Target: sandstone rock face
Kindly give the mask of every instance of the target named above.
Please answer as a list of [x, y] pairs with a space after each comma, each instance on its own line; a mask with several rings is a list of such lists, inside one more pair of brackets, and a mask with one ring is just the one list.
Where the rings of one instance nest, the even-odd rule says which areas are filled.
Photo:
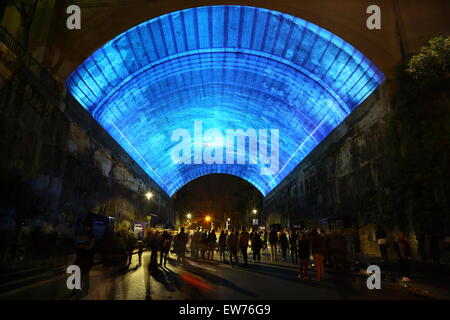
[[[33, 249], [25, 250], [23, 262], [36, 261], [50, 252], [58, 257], [56, 245], [71, 246], [71, 239], [84, 233], [93, 215], [114, 217], [119, 224], [123, 221], [130, 225], [134, 221], [145, 222], [150, 209], [160, 215], [154, 221], [162, 224], [173, 223], [173, 202], [168, 196], [155, 189], [155, 185], [145, 176], [140, 177], [127, 167], [131, 162], [124, 163], [121, 157], [104, 145], [103, 140], [106, 134], [99, 129], [93, 130], [87, 124], [89, 119], [81, 118], [73, 119], [66, 113], [63, 99], [53, 100], [48, 96], [49, 92], [32, 75], [24, 70], [17, 70], [11, 78], [0, 88], [0, 147], [6, 156], [0, 164], [0, 220], [6, 229], [1, 233], [0, 264], [17, 258], [17, 239], [22, 239], [21, 246], [33, 243], [32, 237], [39, 234], [36, 239], [48, 239]], [[153, 190], [155, 201], [149, 204], [144, 195], [147, 190]], [[162, 204], [158, 207], [158, 198]]]
[[379, 255], [377, 242], [372, 224], [373, 220], [383, 205], [383, 199], [380, 195], [382, 170], [380, 160], [383, 142], [382, 135], [384, 128], [384, 118], [388, 109], [388, 102], [380, 96], [378, 92], [373, 95], [359, 107], [308, 156], [299, 165], [265, 200], [265, 214], [272, 216], [276, 213], [281, 216], [281, 223], [286, 224], [289, 215], [290, 220], [304, 220], [311, 226], [323, 228], [330, 219], [344, 217], [350, 226], [360, 227], [351, 231], [359, 237], [361, 252], [368, 255], [375, 256]]
[[[358, 239], [359, 254], [367, 258], [376, 258], [381, 256], [376, 237], [377, 222], [381, 222], [387, 233], [387, 239], [390, 245], [388, 251], [391, 258], [395, 258], [394, 245], [399, 230], [397, 225], [383, 225], [383, 216], [390, 214], [389, 190], [388, 171], [395, 165], [386, 155], [385, 147], [389, 141], [387, 117], [391, 108], [389, 101], [386, 97], [386, 86], [382, 86], [380, 91], [375, 93], [360, 106], [308, 156], [300, 164], [282, 183], [264, 199], [264, 215], [268, 222], [274, 221], [273, 216], [279, 216], [282, 224], [287, 225], [289, 220], [291, 224], [299, 220], [306, 222], [307, 226], [323, 228], [328, 232], [352, 235]], [[412, 249], [413, 258], [420, 259], [419, 250], [420, 243], [412, 225], [413, 219], [411, 211], [400, 212], [402, 232], [409, 231], [406, 235]], [[329, 222], [334, 219], [342, 219], [347, 222], [344, 229], [335, 231], [327, 229]], [[431, 256], [431, 250], [425, 247], [426, 255]]]
[[91, 142], [89, 136], [85, 133], [82, 130], [79, 126], [74, 123], [71, 123], [70, 126], [69, 136], [67, 142], [67, 147], [69, 152], [76, 155], [82, 155], [87, 153], [91, 148]]
[[113, 168], [112, 171], [113, 179], [125, 187], [135, 192], [145, 192], [145, 185], [143, 181], [134, 177], [125, 166], [124, 166], [120, 163], [116, 163]]
[[104, 177], [109, 177], [113, 164], [112, 158], [110, 154], [103, 149], [97, 149], [94, 154], [94, 158], [96, 166], [100, 169]]

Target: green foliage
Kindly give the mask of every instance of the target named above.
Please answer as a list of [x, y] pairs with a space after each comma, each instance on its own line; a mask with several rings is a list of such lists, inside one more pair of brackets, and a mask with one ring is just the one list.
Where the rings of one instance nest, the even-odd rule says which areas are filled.
[[429, 96], [433, 96], [435, 92], [450, 91], [450, 37], [437, 36], [429, 41], [427, 46], [422, 47], [420, 53], [411, 57], [409, 61], [404, 65], [400, 65], [400, 69], [398, 75], [398, 80], [400, 87], [399, 93], [400, 97], [410, 100], [417, 99], [425, 99]]
[[434, 84], [443, 79], [448, 79], [450, 74], [450, 37], [439, 36], [430, 40], [427, 46], [423, 47], [420, 53], [412, 57], [408, 63], [406, 71], [409, 73], [414, 80], [422, 84]]
[[429, 41], [428, 45], [422, 48], [420, 53], [412, 57], [405, 66], [401, 64], [397, 79], [399, 90], [393, 106], [386, 133], [385, 159], [385, 189], [390, 191], [386, 196], [391, 218], [398, 221], [398, 225], [404, 224], [405, 215], [411, 215], [416, 232], [449, 232], [449, 226], [445, 226], [442, 221], [448, 220], [449, 210], [448, 206], [450, 171], [450, 59], [450, 37], [438, 36]]

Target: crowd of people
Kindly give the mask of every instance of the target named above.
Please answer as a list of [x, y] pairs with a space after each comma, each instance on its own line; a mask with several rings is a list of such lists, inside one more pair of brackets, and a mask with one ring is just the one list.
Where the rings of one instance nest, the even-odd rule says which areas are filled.
[[[340, 234], [327, 235], [321, 230], [283, 230], [279, 231], [273, 228], [268, 232], [264, 230], [255, 230], [247, 231], [246, 228], [226, 230], [210, 229], [200, 227], [188, 233], [183, 227], [177, 234], [165, 230], [149, 229], [135, 237], [134, 232], [122, 233], [118, 232], [102, 245], [103, 264], [118, 265], [128, 267], [131, 263], [133, 254], [137, 253], [139, 264], [142, 264], [142, 254], [145, 249], [150, 251], [150, 264], [167, 267], [167, 263], [170, 253], [175, 253], [177, 263], [183, 263], [187, 252], [192, 259], [213, 261], [216, 252], [218, 256], [218, 261], [234, 266], [247, 266], [249, 262], [248, 253], [251, 249], [253, 263], [261, 263], [261, 254], [263, 250], [268, 252], [271, 261], [283, 261], [298, 265], [298, 278], [302, 280], [309, 280], [308, 271], [312, 266], [315, 271], [314, 280], [323, 280], [325, 267], [330, 268], [347, 268], [349, 264], [356, 262], [356, 245]], [[87, 233], [85, 239], [76, 246], [75, 263], [82, 268], [82, 283], [89, 289], [89, 273], [94, 261], [94, 248], [95, 240], [91, 233]], [[394, 246], [399, 258], [403, 281], [409, 281], [409, 262], [411, 258], [410, 246], [401, 233]]]
[[[271, 261], [284, 260], [299, 266], [299, 279], [308, 279], [308, 269], [313, 266], [316, 272], [314, 279], [321, 281], [324, 277], [324, 266], [331, 267], [345, 267], [348, 262], [349, 250], [351, 258], [355, 256], [355, 250], [343, 237], [337, 236], [332, 238], [315, 230], [283, 230], [279, 231], [273, 228], [269, 231], [253, 229], [249, 231], [245, 228], [229, 230], [225, 229], [219, 230], [215, 228], [209, 229], [199, 227], [195, 230], [187, 233], [183, 227], [177, 234], [173, 235], [166, 231], [148, 230], [145, 234], [144, 239], [137, 241], [139, 248], [139, 261], [144, 247], [151, 251], [151, 256], [150, 260], [152, 264], [158, 263], [162, 266], [166, 266], [168, 257], [170, 252], [176, 253], [177, 263], [182, 263], [187, 253], [194, 259], [214, 261], [216, 255], [218, 261], [230, 264], [230, 266], [247, 266], [249, 262], [248, 252], [250, 248], [253, 263], [261, 262], [261, 253], [263, 249], [269, 251]], [[130, 259], [135, 246], [131, 243], [130, 252]]]
[[[261, 259], [261, 252], [267, 249], [271, 261], [283, 261], [298, 265], [298, 278], [304, 280], [309, 279], [308, 272], [312, 266], [315, 271], [314, 280], [323, 280], [325, 267], [347, 269], [350, 264], [356, 262], [356, 246], [342, 235], [328, 235], [315, 229], [309, 230], [277, 230], [272, 227], [270, 231], [253, 229], [247, 232], [246, 227], [229, 230], [225, 229], [219, 230], [215, 228], [210, 229], [198, 227], [197, 229], [187, 233], [183, 227], [175, 234], [167, 230], [147, 229], [144, 235], [140, 234], [136, 238], [132, 232], [125, 234], [118, 233], [114, 238], [114, 244], [106, 247], [115, 249], [110, 252], [103, 252], [104, 263], [111, 261], [118, 261], [123, 267], [131, 264], [133, 254], [137, 252], [139, 264], [142, 264], [142, 254], [145, 249], [150, 251], [150, 264], [167, 267], [167, 262], [171, 252], [175, 254], [177, 263], [183, 263], [187, 252], [194, 259], [213, 261], [217, 252], [218, 261], [234, 266], [247, 266], [249, 262], [248, 252], [250, 248], [253, 263], [259, 263]], [[410, 251], [409, 246], [404, 237], [399, 239], [396, 246], [400, 261], [403, 280], [409, 282], [409, 267]], [[84, 246], [76, 255], [82, 259], [81, 265], [91, 265], [93, 259], [91, 255], [83, 255]], [[88, 271], [91, 266], [83, 268]], [[93, 245], [89, 244], [90, 252]]]

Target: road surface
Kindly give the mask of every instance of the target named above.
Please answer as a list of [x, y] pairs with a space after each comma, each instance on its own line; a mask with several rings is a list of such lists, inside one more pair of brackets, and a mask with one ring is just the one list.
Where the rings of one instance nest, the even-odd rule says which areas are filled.
[[[106, 268], [101, 265], [93, 267], [90, 274], [90, 291], [86, 294], [74, 294], [71, 290], [67, 289], [66, 282], [68, 275], [63, 275], [37, 283], [0, 295], [0, 299], [83, 299], [96, 300], [101, 299], [130, 300], [213, 299], [281, 299], [285, 300], [298, 299], [417, 299], [425, 298], [395, 283], [382, 282], [381, 290], [368, 290], [366, 284], [366, 276], [346, 274], [340, 272], [326, 273], [324, 281], [304, 280], [297, 279], [297, 267], [290, 263], [282, 261], [271, 262], [268, 253], [264, 250], [261, 263], [251, 263], [246, 267], [233, 267], [217, 260], [219, 256], [215, 256], [216, 261], [206, 261], [187, 258], [184, 264], [178, 264], [172, 254], [166, 267], [156, 266], [150, 267], [150, 253], [144, 251], [142, 265], [138, 265], [138, 257], [134, 254], [132, 262], [128, 269], [120, 273], [116, 269]], [[310, 270], [310, 276], [313, 277], [313, 270]]]

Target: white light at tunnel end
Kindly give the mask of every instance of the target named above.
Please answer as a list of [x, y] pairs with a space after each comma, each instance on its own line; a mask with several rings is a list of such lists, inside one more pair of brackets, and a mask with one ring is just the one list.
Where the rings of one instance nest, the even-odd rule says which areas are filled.
[[260, 175], [271, 176], [276, 175], [279, 171], [279, 151], [280, 129], [268, 128], [261, 129], [249, 128], [245, 130], [241, 128], [230, 128], [226, 129], [210, 128], [203, 132], [203, 121], [194, 121], [193, 126], [193, 130], [182, 128], [175, 129], [170, 138], [172, 142], [178, 142], [170, 149], [172, 162], [176, 165], [190, 165], [194, 164], [201, 165], [255, 165], [260, 166]]

